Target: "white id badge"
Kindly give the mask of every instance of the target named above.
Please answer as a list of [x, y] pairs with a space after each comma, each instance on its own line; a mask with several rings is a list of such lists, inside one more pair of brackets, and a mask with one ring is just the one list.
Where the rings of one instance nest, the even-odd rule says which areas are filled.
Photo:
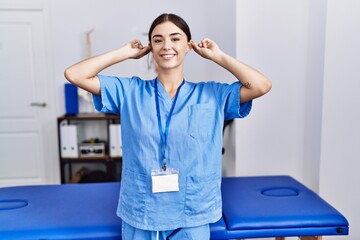
[[157, 170], [153, 170], [151, 171], [152, 185], [152, 192], [154, 193], [169, 192], [179, 191], [179, 186], [178, 177], [179, 173], [178, 169], [170, 168], [165, 171], [161, 169]]

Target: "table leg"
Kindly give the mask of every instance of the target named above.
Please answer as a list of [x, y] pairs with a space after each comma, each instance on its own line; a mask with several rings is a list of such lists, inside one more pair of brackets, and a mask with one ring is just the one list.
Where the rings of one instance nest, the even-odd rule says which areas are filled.
[[300, 240], [322, 240], [322, 236], [308, 236], [306, 237], [299, 237]]

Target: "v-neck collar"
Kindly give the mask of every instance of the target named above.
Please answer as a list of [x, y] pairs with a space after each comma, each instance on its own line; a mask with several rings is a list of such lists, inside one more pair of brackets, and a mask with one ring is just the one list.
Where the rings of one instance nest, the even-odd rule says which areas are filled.
[[[174, 99], [171, 99], [168, 93], [162, 84], [159, 80], [160, 79], [156, 78], [155, 81], [157, 81], [159, 96], [159, 98], [163, 99], [168, 107], [170, 108], [172, 104], [173, 100]], [[188, 92], [189, 86], [187, 82], [185, 81], [184, 85], [182, 86], [181, 91], [179, 91], [178, 101]]]

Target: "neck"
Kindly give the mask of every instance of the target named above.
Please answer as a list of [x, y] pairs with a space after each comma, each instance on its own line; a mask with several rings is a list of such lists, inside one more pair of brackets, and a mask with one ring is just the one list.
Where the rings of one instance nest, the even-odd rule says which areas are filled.
[[171, 99], [172, 98], [176, 95], [176, 92], [178, 88], [181, 84], [183, 80], [183, 75], [181, 74], [175, 74], [177, 75], [171, 74], [159, 74], [158, 77], [158, 79], [161, 83], [165, 89], [168, 93]]

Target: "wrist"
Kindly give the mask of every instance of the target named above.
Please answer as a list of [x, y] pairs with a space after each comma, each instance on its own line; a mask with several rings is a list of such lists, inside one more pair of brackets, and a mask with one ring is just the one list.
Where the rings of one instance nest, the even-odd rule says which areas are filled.
[[229, 57], [231, 58], [230, 56], [225, 53], [221, 51], [218, 52], [218, 53], [214, 55], [214, 57], [213, 61], [219, 65], [224, 67], [224, 65], [225, 67], [228, 61], [229, 63]]
[[113, 61], [115, 62], [113, 63], [117, 63], [128, 59], [131, 57], [128, 50], [127, 50], [125, 46], [120, 48], [119, 48], [111, 52]]

